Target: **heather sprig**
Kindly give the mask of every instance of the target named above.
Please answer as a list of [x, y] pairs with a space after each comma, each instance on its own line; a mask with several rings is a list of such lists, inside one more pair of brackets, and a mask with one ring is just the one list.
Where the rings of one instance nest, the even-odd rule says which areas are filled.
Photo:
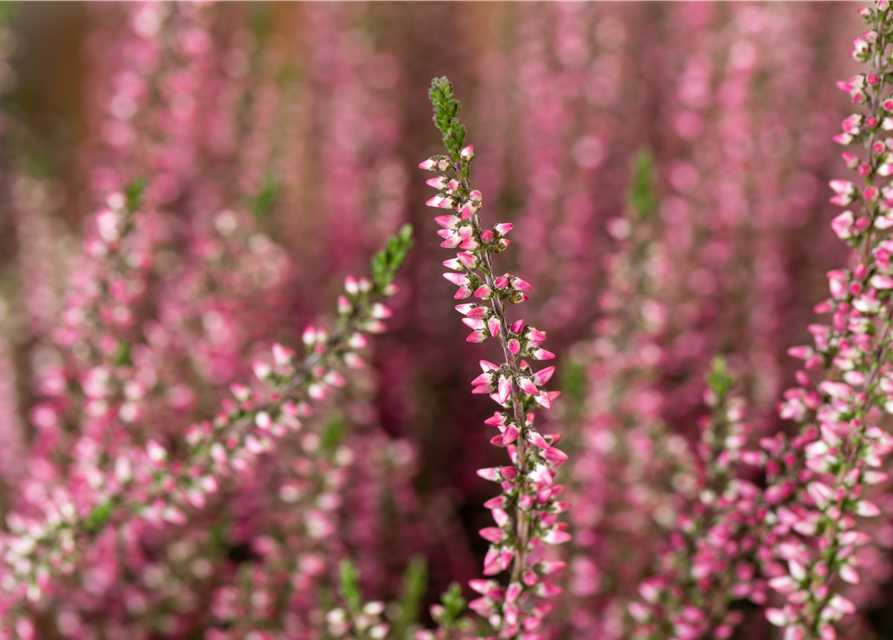
[[359, 572], [349, 559], [342, 562], [339, 574], [338, 594], [343, 605], [330, 610], [326, 616], [327, 627], [330, 634], [336, 638], [348, 636], [355, 640], [380, 640], [386, 637], [396, 640], [449, 640], [454, 638], [454, 632], [468, 627], [468, 621], [460, 617], [466, 606], [458, 584], [454, 582], [441, 597], [441, 603], [430, 605], [431, 616], [438, 625], [436, 631], [418, 629], [413, 633], [426, 582], [426, 572], [425, 561], [416, 557], [408, 564], [404, 578], [403, 592], [399, 602], [386, 604], [378, 601], [364, 603], [359, 584]]
[[467, 601], [463, 598], [460, 583], [454, 582], [441, 594], [440, 602], [430, 605], [429, 612], [436, 625], [435, 630], [423, 629], [416, 629], [411, 636], [397, 633], [398, 626], [393, 633], [395, 640], [401, 640], [405, 638], [415, 640], [455, 640], [459, 638], [466, 638], [475, 626], [472, 620], [463, 615], [467, 610]]
[[299, 361], [291, 348], [273, 344], [271, 362], [257, 361], [252, 368], [261, 385], [254, 389], [242, 384], [231, 384], [232, 399], [226, 398], [214, 419], [189, 426], [185, 434], [186, 455], [177, 456], [174, 450], [153, 439], [115, 454], [108, 472], [97, 469], [92, 506], [77, 508], [69, 493], [62, 486], [50, 492], [41, 505], [46, 521], [13, 513], [6, 516], [12, 532], [0, 541], [0, 574], [3, 578], [0, 608], [16, 607], [18, 615], [4, 617], [11, 625], [23, 617], [25, 600], [39, 601], [55, 576], [73, 573], [91, 540], [110, 523], [137, 518], [160, 524], [164, 521], [179, 525], [187, 523], [186, 510], [203, 508], [209, 494], [217, 493], [220, 479], [248, 468], [256, 456], [274, 449], [276, 439], [301, 429], [301, 420], [312, 412], [306, 399], [323, 400], [331, 387], [344, 385], [344, 379], [336, 369], [341, 365], [356, 369], [366, 365], [356, 351], [368, 344], [367, 334], [381, 333], [386, 328], [382, 321], [392, 314], [379, 300], [394, 294], [397, 289], [393, 279], [411, 247], [411, 229], [406, 225], [374, 259], [378, 266], [375, 281], [348, 276], [338, 303], [339, 318], [332, 333], [312, 325], [304, 331], [305, 354]]
[[444, 174], [426, 181], [439, 191], [427, 204], [451, 212], [437, 217], [444, 248], [461, 249], [456, 258], [443, 262], [451, 271], [443, 276], [459, 288], [454, 299], [477, 298], [481, 303], [462, 303], [455, 308], [466, 317], [462, 321], [473, 330], [467, 341], [481, 343], [492, 337], [500, 341], [504, 360], [501, 365], [481, 360], [482, 374], [473, 381], [473, 393], [489, 395], [503, 409], [485, 422], [501, 432], [490, 440], [493, 445], [508, 448], [511, 465], [478, 470], [480, 477], [501, 484], [502, 494], [484, 503], [491, 511], [497, 526], [482, 529], [479, 534], [491, 544], [485, 559], [484, 574], [491, 577], [512, 567], [507, 588], [492, 579], [472, 580], [469, 585], [481, 595], [468, 606], [487, 619], [500, 638], [541, 638], [537, 631], [552, 605], [532, 603], [532, 596], [550, 597], [560, 594], [561, 588], [542, 579], [564, 568], [564, 562], [547, 560], [544, 544], [559, 544], [570, 539], [566, 524], [557, 522], [557, 515], [571, 505], [556, 500], [564, 487], [554, 484], [555, 469], [567, 460], [567, 455], [554, 447], [560, 437], [556, 434], [540, 434], [533, 425], [534, 408], [550, 408], [558, 393], [543, 389], [555, 370], [553, 366], [534, 372], [524, 358], [547, 360], [555, 356], [540, 346], [547, 334], [519, 320], [508, 322], [505, 304], [525, 302], [530, 285], [512, 274], [497, 275], [492, 263], [495, 255], [510, 246], [506, 236], [513, 226], [506, 222], [485, 230], [481, 223], [482, 194], [471, 187], [470, 172], [474, 154], [473, 145], [465, 146], [465, 129], [458, 117], [462, 105], [454, 97], [452, 85], [446, 77], [433, 80], [429, 94], [434, 110], [434, 121], [442, 135], [448, 154], [435, 156], [421, 163], [420, 168]]
[[341, 563], [339, 578], [339, 594], [345, 606], [332, 609], [328, 613], [326, 617], [329, 633], [336, 638], [342, 638], [350, 634], [350, 638], [357, 640], [382, 640], [387, 636], [390, 626], [387, 622], [382, 621], [381, 617], [385, 610], [385, 603], [377, 600], [363, 604], [359, 584], [359, 573], [354, 565], [350, 561], [346, 560]]
[[456, 634], [466, 630], [470, 625], [470, 620], [461, 616], [466, 610], [468, 602], [463, 598], [459, 583], [452, 583], [442, 595], [440, 602], [430, 606], [429, 611], [433, 619], [437, 624], [436, 631], [421, 630], [416, 633], [415, 640], [452, 640]]
[[741, 612], [729, 610], [733, 601], [750, 596], [754, 588], [755, 567], [752, 556], [755, 550], [760, 504], [758, 486], [736, 474], [735, 466], [742, 461], [759, 462], [759, 453], [743, 451], [750, 428], [744, 421], [744, 400], [732, 393], [737, 381], [727, 370], [724, 359], [716, 357], [712, 371], [706, 377], [705, 401], [712, 411], [699, 422], [700, 433], [696, 448], [700, 464], [695, 499], [689, 508], [679, 513], [671, 529], [669, 548], [658, 557], [658, 573], [641, 582], [638, 589], [641, 600], [631, 603], [628, 608], [636, 623], [631, 637], [641, 639], [718, 637], [730, 638], [735, 626], [743, 620]]
[[594, 338], [572, 349], [585, 377], [585, 391], [569, 482], [570, 502], [586, 506], [572, 510], [570, 519], [576, 531], [570, 558], [569, 597], [565, 600], [571, 624], [591, 634], [610, 636], [629, 626], [625, 611], [637, 585], [654, 571], [652, 556], [640, 553], [642, 548], [656, 548], [675, 525], [680, 513], [695, 496], [696, 465], [686, 439], [671, 428], [663, 417], [667, 402], [661, 365], [666, 355], [668, 308], [665, 297], [668, 252], [663, 239], [664, 226], [654, 210], [655, 196], [651, 155], [641, 151], [634, 163], [627, 207], [622, 215], [608, 219], [606, 226], [617, 248], [605, 257], [606, 289], [599, 297], [600, 316], [594, 324]]
[[[344, 293], [338, 297], [338, 320], [331, 334], [321, 327], [308, 326], [303, 333], [304, 355], [300, 362], [293, 351], [278, 344], [272, 347], [272, 362], [258, 361], [253, 364], [254, 373], [266, 388], [254, 390], [239, 384], [232, 385], [233, 400], [226, 400], [211, 425], [203, 423], [189, 427], [186, 437], [190, 448], [185, 465], [190, 468], [196, 464], [211, 465], [212, 460], [217, 469], [225, 469], [229, 464], [237, 469], [241, 466], [240, 455], [246, 451], [253, 453], [269, 450], [272, 445], [267, 436], [281, 437], [289, 429], [300, 429], [300, 418], [309, 415], [311, 411], [304, 399], [322, 400], [332, 387], [343, 386], [344, 380], [337, 370], [339, 364], [354, 369], [365, 368], [365, 363], [356, 351], [368, 345], [367, 334], [380, 333], [386, 329], [382, 320], [390, 317], [391, 311], [378, 300], [391, 296], [398, 290], [393, 280], [412, 245], [411, 228], [406, 224], [373, 259], [374, 281], [346, 277]], [[155, 456], [161, 456], [160, 450], [150, 443], [147, 448], [156, 450]]]
[[861, 581], [855, 567], [855, 549], [871, 539], [858, 529], [857, 516], [878, 516], [881, 510], [863, 496], [868, 486], [885, 481], [887, 475], [876, 470], [893, 447], [893, 438], [877, 424], [884, 412], [893, 409], [890, 359], [892, 270], [890, 262], [891, 245], [887, 230], [893, 226], [893, 191], [886, 178], [893, 173], [892, 141], [884, 134], [893, 128], [893, 100], [883, 97], [892, 72], [887, 50], [893, 36], [893, 24], [887, 0], [881, 0], [876, 7], [859, 10], [869, 29], [854, 40], [853, 58], [869, 66], [866, 71], [836, 85], [864, 110], [845, 119], [836, 143], [863, 147], [863, 154], [843, 153], [845, 164], [858, 174], [861, 184], [845, 180], [831, 180], [832, 204], [856, 207], [837, 216], [831, 225], [837, 236], [855, 250], [855, 268], [828, 271], [831, 297], [815, 307], [816, 312], [833, 314], [830, 324], [809, 325], [816, 345], [791, 348], [790, 355], [805, 360], [804, 368], [797, 372], [798, 387], [788, 390], [780, 407], [781, 417], [796, 420], [801, 432], [793, 440], [767, 439], [760, 442], [770, 455], [767, 467], [769, 483], [764, 500], [772, 507], [766, 520], [774, 525], [765, 544], [769, 586], [784, 597], [785, 605], [766, 610], [769, 621], [784, 628], [788, 640], [835, 639], [834, 625], [843, 615], [855, 612], [855, 605], [838, 592], [836, 577], [851, 584]]
[[458, 117], [461, 107], [461, 103], [455, 99], [452, 83], [445, 77], [433, 79], [429, 97], [434, 109], [433, 121], [443, 136], [443, 143], [449, 153], [453, 166], [466, 171], [463, 177], [466, 181], [470, 175], [470, 165], [462, 165], [463, 156], [462, 155], [466, 134], [465, 126]]

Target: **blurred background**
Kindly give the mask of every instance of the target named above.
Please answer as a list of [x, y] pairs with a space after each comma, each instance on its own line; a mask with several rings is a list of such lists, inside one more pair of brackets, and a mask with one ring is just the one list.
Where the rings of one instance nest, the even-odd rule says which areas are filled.
[[[180, 424], [213, 412], [225, 385], [246, 375], [248, 356], [273, 338], [294, 344], [307, 323], [328, 320], [345, 274], [363, 274], [371, 254], [404, 222], [412, 222], [417, 245], [401, 275], [387, 332], [373, 341], [369, 374], [352, 383], [331, 411], [349, 432], [378, 443], [384, 461], [356, 485], [374, 490], [371, 541], [345, 523], [344, 548], [356, 555], [370, 596], [394, 596], [409, 557], [427, 558], [426, 603], [452, 583], [476, 577], [487, 546], [474, 532], [491, 523], [482, 504], [494, 491], [474, 470], [500, 463], [503, 453], [487, 445], [488, 399], [468, 395], [479, 357], [495, 357], [495, 345], [469, 346], [440, 263], [451, 256], [440, 247], [419, 162], [440, 150], [426, 93], [432, 76], [452, 79], [475, 153], [473, 184], [483, 192], [486, 221], [514, 223], [511, 248], [499, 260], [534, 286], [522, 317], [548, 332], [564, 395], [548, 419], [569, 438], [570, 455], [588, 448], [591, 342], [605, 309], [606, 273], [623, 233], [610, 225], [627, 211], [635, 156], [648, 153], [653, 216], [666, 247], [665, 327], [659, 360], [660, 417], [685, 439], [695, 435], [705, 375], [714, 354], [723, 354], [738, 376], [758, 433], [785, 429], [774, 409], [796, 366], [784, 351], [808, 340], [813, 305], [827, 296], [825, 272], [845, 263], [847, 252], [828, 227], [834, 215], [826, 182], [846, 170], [830, 140], [850, 110], [848, 96], [833, 85], [856, 72], [848, 50], [861, 25], [853, 3], [391, 3], [224, 3], [213, 5], [167, 5], [153, 14], [111, 3], [3, 3], [0, 189], [0, 290], [6, 376], [0, 422], [9, 453], [40, 436], [25, 417], [42, 400], [35, 373], [54, 357], [48, 338], [62, 305], [66, 274], [88, 220], [107, 193], [138, 177], [146, 180], [148, 198], [168, 217], [154, 274], [157, 297], [143, 309], [148, 324], [189, 296], [181, 277], [192, 263], [211, 259], [189, 239], [220, 210], [232, 210], [253, 234], [251, 270], [274, 265], [270, 287], [219, 295], [188, 324], [212, 346], [185, 364], [195, 382], [187, 403], [170, 402]], [[888, 574], [863, 599], [869, 614], [863, 637], [893, 637], [887, 597]], [[227, 520], [226, 561], [234, 567], [257, 560], [249, 542], [260, 518], [246, 517], [245, 532]], [[598, 637], [583, 623], [565, 625], [565, 637]], [[579, 587], [580, 598], [597, 598], [611, 581], [603, 578], [600, 587]], [[9, 474], [0, 510], [14, 503], [14, 474]], [[608, 543], [584, 535], [596, 559]], [[142, 51], [140, 38], [162, 42], [158, 51]], [[185, 638], [204, 623], [194, 621], [177, 632]], [[149, 79], [133, 91], [133, 73]], [[576, 528], [597, 527], [583, 517]]]

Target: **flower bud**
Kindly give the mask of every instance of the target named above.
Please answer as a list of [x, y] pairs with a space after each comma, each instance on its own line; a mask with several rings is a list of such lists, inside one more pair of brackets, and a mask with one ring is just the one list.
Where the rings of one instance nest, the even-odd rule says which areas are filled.
[[426, 184], [436, 189], [441, 190], [445, 188], [449, 182], [446, 176], [440, 176], [439, 177], [433, 178], [426, 181]]

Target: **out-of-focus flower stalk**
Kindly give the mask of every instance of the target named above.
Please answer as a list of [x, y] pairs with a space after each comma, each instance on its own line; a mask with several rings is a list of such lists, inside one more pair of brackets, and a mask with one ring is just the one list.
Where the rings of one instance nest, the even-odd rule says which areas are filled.
[[640, 639], [683, 638], [729, 638], [744, 616], [738, 611], [730, 611], [731, 602], [752, 595], [755, 566], [747, 561], [757, 545], [760, 490], [756, 485], [738, 476], [735, 467], [743, 458], [752, 464], [760, 461], [760, 453], [743, 451], [750, 428], [744, 421], [744, 400], [731, 394], [735, 379], [726, 372], [724, 360], [717, 358], [713, 371], [707, 378], [706, 403], [713, 412], [699, 422], [700, 434], [696, 449], [699, 459], [695, 500], [679, 512], [671, 529], [669, 548], [658, 557], [658, 573], [640, 583], [638, 589], [641, 600], [629, 604], [628, 610], [636, 622], [632, 637]]
[[517, 240], [528, 247], [526, 272], [538, 282], [538, 312], [557, 330], [568, 331], [587, 322], [596, 310], [592, 291], [598, 289], [602, 276], [599, 261], [590, 259], [601, 254], [604, 245], [603, 220], [621, 207], [622, 183], [634, 144], [628, 138], [638, 119], [632, 101], [623, 100], [637, 81], [622, 53], [629, 37], [629, 24], [640, 27], [639, 20], [648, 18], [632, 6], [549, 3], [536, 3], [518, 7], [519, 21], [510, 50], [511, 59], [518, 60], [517, 69], [500, 81], [509, 83], [518, 125], [511, 128], [506, 120], [496, 126], [510, 132], [503, 143], [510, 163], [520, 173], [510, 191], [523, 193], [524, 204], [515, 221]]
[[657, 547], [694, 491], [693, 461], [684, 437], [672, 431], [662, 418], [665, 403], [660, 366], [665, 346], [668, 309], [662, 300], [666, 277], [671, 273], [662, 237], [663, 225], [656, 214], [651, 157], [642, 152], [635, 165], [626, 213], [608, 221], [607, 228], [618, 247], [605, 261], [608, 289], [598, 298], [602, 313], [595, 325], [596, 338], [572, 349], [583, 382], [580, 413], [569, 499], [576, 505], [570, 515], [575, 532], [571, 561], [568, 598], [569, 622], [580, 638], [596, 633], [607, 638], [622, 637], [627, 632], [623, 602], [634, 595], [634, 586], [650, 573], [652, 560], [639, 552], [642, 547]]
[[356, 351], [367, 344], [366, 334], [384, 331], [383, 318], [389, 317], [389, 310], [377, 300], [396, 292], [393, 280], [411, 245], [411, 230], [406, 226], [372, 261], [372, 279], [348, 277], [338, 305], [339, 321], [332, 333], [310, 325], [304, 332], [305, 356], [299, 361], [292, 350], [277, 344], [273, 346], [271, 363], [257, 361], [253, 366], [256, 377], [265, 385], [256, 391], [238, 383], [231, 386], [234, 399], [226, 399], [214, 420], [192, 425], [186, 432], [186, 451], [182, 459], [156, 440], [149, 439], [143, 447], [126, 448], [111, 454], [113, 468], [108, 472], [93, 468], [92, 497], [82, 493], [74, 499], [59, 486], [39, 504], [45, 519], [11, 513], [7, 518], [12, 532], [1, 540], [2, 560], [0, 571], [4, 593], [0, 599], [7, 625], [29, 625], [22, 616], [25, 600], [39, 602], [44, 591], [51, 589], [54, 575], [74, 572], [85, 545], [113, 519], [123, 523], [135, 517], [159, 524], [165, 521], [181, 526], [187, 522], [184, 509], [204, 507], [208, 495], [217, 492], [220, 478], [247, 468], [257, 456], [274, 448], [276, 439], [301, 428], [301, 420], [310, 410], [305, 398], [321, 401], [331, 387], [344, 385], [344, 378], [335, 370], [338, 364], [356, 368], [364, 365]]
[[3, 445], [0, 449], [0, 479], [8, 488], [15, 485], [19, 476], [23, 471], [24, 464], [23, 456], [25, 451], [22, 424], [17, 411], [19, 404], [18, 398], [16, 369], [14, 365], [11, 341], [5, 339], [10, 333], [13, 320], [6, 301], [0, 295], [0, 441]]
[[340, 586], [339, 593], [347, 606], [333, 609], [327, 613], [326, 619], [328, 630], [335, 638], [343, 638], [349, 634], [351, 639], [360, 640], [384, 640], [390, 628], [389, 624], [381, 620], [381, 616], [385, 609], [385, 603], [378, 601], [363, 603], [358, 585], [359, 575], [355, 567], [350, 562], [346, 561], [341, 564], [340, 575]]

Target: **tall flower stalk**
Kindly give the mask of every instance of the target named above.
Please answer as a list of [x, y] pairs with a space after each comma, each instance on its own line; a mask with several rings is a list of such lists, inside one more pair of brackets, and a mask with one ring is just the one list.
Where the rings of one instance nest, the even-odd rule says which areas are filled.
[[652, 569], [652, 558], [640, 552], [642, 548], [656, 548], [695, 490], [694, 460], [683, 436], [675, 432], [661, 417], [666, 404], [660, 363], [665, 352], [668, 306], [662, 298], [670, 271], [663, 236], [664, 229], [657, 215], [650, 156], [643, 153], [637, 159], [625, 214], [609, 220], [607, 227], [618, 248], [605, 259], [607, 291], [599, 297], [601, 314], [594, 326], [595, 338], [572, 349], [585, 382], [581, 385], [580, 410], [572, 442], [576, 448], [570, 472], [570, 501], [579, 506], [570, 514], [575, 533], [571, 554], [567, 618], [577, 637], [626, 638], [628, 633], [624, 603]]
[[794, 419], [800, 426], [800, 434], [788, 443], [779, 439], [762, 442], [770, 454], [765, 500], [771, 506], [767, 520], [775, 525], [764, 542], [769, 584], [787, 600], [782, 607], [767, 609], [767, 619], [784, 628], [786, 640], [835, 639], [834, 623], [856, 607], [838, 591], [836, 578], [855, 585], [861, 580], [855, 566], [855, 550], [871, 538], [858, 530], [856, 516], [879, 516], [880, 509], [862, 496], [868, 486], [885, 481], [886, 475], [876, 469], [893, 446], [893, 438], [877, 425], [884, 411], [893, 413], [893, 380], [890, 363], [893, 275], [890, 255], [893, 248], [887, 232], [893, 225], [893, 189], [886, 178], [893, 174], [893, 141], [884, 134], [893, 129], [893, 100], [884, 96], [891, 64], [886, 52], [893, 36], [893, 24], [887, 0], [881, 0], [875, 8], [859, 10], [869, 29], [854, 40], [853, 58], [869, 67], [866, 71], [837, 84], [863, 109], [842, 121], [843, 132], [833, 139], [843, 145], [861, 145], [863, 154], [843, 153], [844, 162], [858, 174], [860, 184], [845, 180], [832, 180], [833, 204], [854, 207], [837, 216], [831, 224], [837, 236], [855, 250], [854, 268], [829, 271], [830, 298], [816, 306], [816, 312], [832, 314], [831, 324], [810, 325], [816, 345], [791, 348], [789, 353], [806, 361], [803, 369], [797, 372], [798, 387], [788, 390], [780, 409], [782, 417]]
[[729, 638], [743, 618], [742, 612], [729, 610], [733, 601], [748, 597], [755, 601], [765, 601], [755, 593], [754, 577], [755, 567], [749, 561], [755, 547], [760, 491], [756, 485], [740, 477], [735, 467], [741, 462], [759, 462], [760, 454], [742, 450], [751, 427], [744, 421], [744, 399], [731, 393], [737, 380], [727, 373], [724, 360], [716, 358], [713, 371], [706, 378], [705, 403], [711, 408], [711, 415], [702, 417], [698, 422], [700, 434], [695, 448], [700, 465], [696, 473], [696, 497], [676, 515], [666, 548], [657, 558], [658, 572], [638, 585], [641, 600], [629, 604], [628, 609], [635, 622], [631, 638], [658, 640], [662, 638]]
[[473, 146], [465, 144], [466, 131], [458, 116], [461, 106], [454, 96], [451, 83], [446, 77], [433, 80], [429, 94], [434, 110], [434, 122], [442, 134], [447, 154], [434, 156], [420, 164], [420, 168], [443, 174], [426, 182], [439, 190], [427, 205], [451, 211], [437, 218], [444, 248], [459, 249], [456, 258], [443, 262], [451, 271], [443, 276], [458, 287], [455, 300], [475, 298], [481, 302], [463, 303], [456, 307], [472, 331], [467, 341], [481, 344], [491, 337], [500, 341], [504, 362], [500, 365], [481, 360], [482, 374], [472, 382], [475, 394], [487, 394], [503, 409], [485, 422], [501, 432], [490, 440], [493, 445], [508, 448], [511, 465], [478, 470], [480, 477], [501, 484], [502, 494], [484, 503], [491, 510], [497, 526], [482, 529], [479, 534], [491, 544], [484, 561], [484, 575], [493, 576], [510, 569], [509, 586], [504, 588], [494, 580], [472, 580], [469, 586], [482, 595], [468, 606], [486, 618], [500, 638], [537, 639], [543, 616], [552, 608], [548, 603], [532, 606], [531, 595], [547, 597], [558, 595], [562, 589], [541, 579], [564, 568], [564, 562], [546, 560], [543, 544], [558, 544], [570, 540], [566, 524], [557, 522], [557, 515], [570, 505], [557, 501], [563, 487], [554, 483], [555, 469], [567, 460], [567, 455], [554, 447], [559, 435], [539, 433], [533, 424], [535, 408], [550, 408], [559, 392], [544, 389], [555, 367], [534, 372], [524, 358], [547, 361], [555, 355], [540, 347], [547, 334], [519, 320], [509, 322], [506, 305], [524, 302], [531, 285], [511, 274], [498, 275], [493, 266], [494, 256], [509, 247], [510, 223], [497, 224], [486, 230], [481, 222], [482, 194], [472, 188], [470, 180]]
[[641, 142], [631, 135], [645, 115], [625, 97], [643, 93], [635, 86], [641, 81], [632, 66], [633, 57], [623, 55], [634, 32], [647, 32], [651, 12], [639, 11], [645, 6], [577, 3], [531, 3], [518, 8], [518, 19], [508, 52], [513, 71], [503, 72], [518, 121], [501, 124], [510, 165], [517, 165], [512, 190], [523, 194], [524, 203], [516, 215], [516, 240], [527, 248], [526, 273], [538, 283], [536, 307], [552, 328], [563, 333], [585, 326], [597, 311], [598, 296], [592, 294], [607, 282], [599, 259], [610, 248], [603, 232], [604, 221], [622, 208], [623, 187], [631, 154]]

